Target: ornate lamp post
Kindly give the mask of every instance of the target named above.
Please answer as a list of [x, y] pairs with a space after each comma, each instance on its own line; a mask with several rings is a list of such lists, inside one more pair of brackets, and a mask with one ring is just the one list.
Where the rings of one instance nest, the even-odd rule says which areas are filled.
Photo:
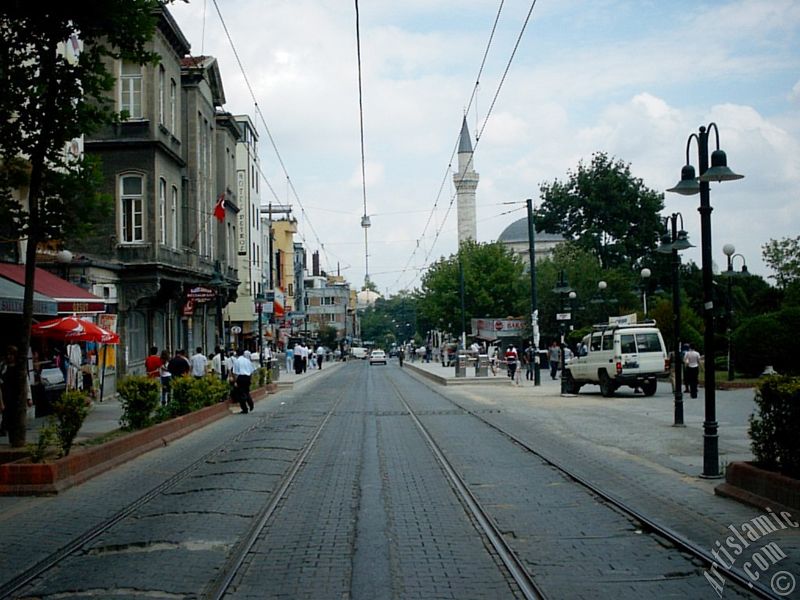
[[[732, 244], [725, 244], [722, 249], [727, 259], [727, 269], [725, 273], [727, 280], [727, 301], [726, 312], [727, 334], [728, 345], [727, 366], [727, 375], [728, 381], [734, 381], [734, 369], [732, 355], [733, 350], [732, 343], [732, 333], [733, 329], [732, 324], [733, 311], [732, 304], [732, 280], [735, 275], [740, 274], [747, 275], [748, 271], [745, 259], [743, 255], [735, 252], [735, 246]], [[742, 259], [742, 264], [741, 271], [737, 273], [734, 268], [734, 259], [738, 257]]]
[[642, 289], [642, 296], [644, 319], [646, 320], [648, 315], [647, 302], [647, 283], [652, 274], [650, 268], [642, 268], [640, 272]]
[[[717, 125], [712, 122], [708, 127], [700, 126], [698, 133], [690, 134], [686, 146], [686, 163], [681, 171], [681, 180], [676, 186], [667, 190], [684, 195], [700, 194], [701, 240], [702, 271], [704, 306], [704, 334], [705, 370], [704, 385], [705, 407], [704, 434], [704, 460], [702, 478], [720, 478], [718, 443], [718, 424], [716, 420], [715, 393], [716, 388], [715, 373], [714, 307], [712, 293], [713, 286], [711, 222], [710, 181], [728, 181], [744, 178], [727, 167], [727, 159], [725, 153], [719, 149], [719, 135]], [[694, 167], [688, 162], [692, 140], [697, 142], [700, 177], [696, 179]], [[711, 165], [709, 168], [708, 140], [709, 132], [713, 127], [716, 137], [716, 148], [711, 155]]]
[[[684, 427], [683, 397], [682, 393], [683, 387], [682, 375], [683, 369], [681, 358], [680, 296], [679, 277], [681, 260], [678, 252], [694, 246], [688, 240], [688, 234], [683, 228], [683, 219], [681, 213], [675, 213], [663, 219], [665, 223], [671, 226], [669, 232], [663, 236], [661, 244], [656, 250], [661, 253], [672, 255], [673, 332], [673, 357], [675, 372], [674, 405], [674, 426]], [[677, 228], [678, 218], [682, 229]]]

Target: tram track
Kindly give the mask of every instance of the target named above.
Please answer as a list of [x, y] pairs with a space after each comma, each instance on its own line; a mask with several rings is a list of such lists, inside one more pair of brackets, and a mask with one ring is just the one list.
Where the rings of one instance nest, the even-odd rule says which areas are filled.
[[547, 597], [512, 549], [505, 540], [504, 536], [486, 510], [471, 491], [466, 483], [446, 456], [431, 434], [405, 399], [402, 392], [398, 389], [394, 381], [387, 378], [399, 401], [403, 404], [412, 420], [426, 442], [447, 476], [464, 505], [468, 510], [488, 540], [523, 595], [528, 600], [543, 600]]
[[[710, 569], [714, 564], [714, 569], [722, 574], [733, 584], [759, 598], [770, 600], [778, 600], [783, 597], [764, 585], [753, 581], [744, 572], [734, 568], [728, 568], [723, 565], [706, 549], [668, 526], [663, 524], [579, 474], [552, 456], [488, 419], [486, 415], [494, 414], [499, 411], [489, 410], [473, 410], [440, 392], [426, 379], [415, 377], [413, 378], [436, 395], [466, 414], [476, 419], [509, 440], [529, 454], [533, 455], [565, 476], [600, 498], [606, 503], [640, 524], [642, 529], [668, 541], [673, 546], [697, 560]], [[419, 420], [409, 405], [409, 414], [415, 422]], [[447, 411], [417, 411], [431, 414], [444, 413]]]
[[[80, 553], [89, 553], [91, 543], [133, 516], [138, 511], [156, 499], [168, 493], [197, 473], [199, 469], [243, 442], [247, 436], [262, 427], [275, 415], [267, 414], [260, 417], [248, 427], [229, 438], [159, 484], [153, 487], [113, 514], [79, 535], [26, 570], [0, 586], [0, 600], [29, 597], [22, 593], [39, 579], [46, 578], [48, 573]], [[197, 597], [208, 598], [222, 598], [247, 554], [299, 471], [322, 431], [353, 384], [352, 377], [347, 385], [343, 386], [310, 437], [292, 460], [268, 501], [255, 516], [247, 533], [231, 552], [225, 565], [217, 577], [212, 580]]]

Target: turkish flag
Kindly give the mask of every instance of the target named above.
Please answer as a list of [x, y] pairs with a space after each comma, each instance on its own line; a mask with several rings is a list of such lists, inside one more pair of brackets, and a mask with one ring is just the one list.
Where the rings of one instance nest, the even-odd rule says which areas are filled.
[[225, 194], [223, 193], [219, 195], [219, 196], [213, 212], [214, 217], [215, 217], [221, 222], [223, 222], [225, 218]]

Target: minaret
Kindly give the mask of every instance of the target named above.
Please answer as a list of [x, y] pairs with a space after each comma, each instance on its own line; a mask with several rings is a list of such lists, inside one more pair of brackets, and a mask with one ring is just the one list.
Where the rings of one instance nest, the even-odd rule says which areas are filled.
[[475, 199], [479, 176], [473, 169], [473, 150], [465, 116], [462, 123], [458, 152], [458, 172], [453, 175], [456, 189], [457, 203], [458, 241], [459, 246], [468, 239], [477, 240]]

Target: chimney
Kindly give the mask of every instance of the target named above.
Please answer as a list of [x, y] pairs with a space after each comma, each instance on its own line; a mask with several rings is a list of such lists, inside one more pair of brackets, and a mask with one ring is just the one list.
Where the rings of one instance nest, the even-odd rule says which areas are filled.
[[319, 252], [315, 251], [312, 255], [312, 276], [320, 276], [320, 263]]

